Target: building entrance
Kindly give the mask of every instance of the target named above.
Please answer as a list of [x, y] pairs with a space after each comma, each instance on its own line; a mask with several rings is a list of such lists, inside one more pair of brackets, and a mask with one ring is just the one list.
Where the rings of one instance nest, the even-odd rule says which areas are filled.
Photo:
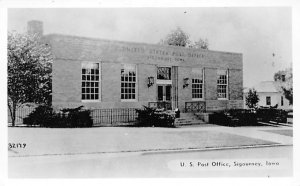
[[161, 84], [157, 85], [157, 99], [158, 103], [157, 103], [158, 108], [161, 108], [172, 109], [172, 103], [171, 105], [172, 98], [171, 94], [172, 96], [171, 90], [172, 92], [172, 86], [169, 84]]

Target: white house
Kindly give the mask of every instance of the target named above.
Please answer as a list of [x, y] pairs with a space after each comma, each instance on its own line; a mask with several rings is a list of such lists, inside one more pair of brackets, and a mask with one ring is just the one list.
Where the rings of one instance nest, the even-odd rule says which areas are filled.
[[[280, 84], [274, 81], [263, 81], [253, 87], [256, 90], [259, 97], [259, 99], [258, 106], [265, 107], [275, 106], [278, 105], [278, 107], [276, 108], [283, 109], [292, 109], [292, 105], [290, 105], [288, 100], [287, 100], [283, 94]], [[244, 94], [245, 97], [247, 96], [247, 91], [248, 93], [249, 89], [245, 89]], [[244, 99], [245, 101], [246, 99], [244, 97]], [[247, 108], [246, 104], [245, 107], [246, 108]]]

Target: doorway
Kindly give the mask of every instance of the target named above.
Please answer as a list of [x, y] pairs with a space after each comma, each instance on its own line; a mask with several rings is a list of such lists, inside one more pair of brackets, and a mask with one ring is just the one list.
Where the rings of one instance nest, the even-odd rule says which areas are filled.
[[172, 102], [172, 98], [171, 94], [172, 96], [171, 90], [172, 92], [172, 86], [169, 84], [160, 84], [158, 85], [157, 86], [157, 94], [158, 108], [164, 108], [168, 110], [168, 109], [172, 109], [171, 100]]

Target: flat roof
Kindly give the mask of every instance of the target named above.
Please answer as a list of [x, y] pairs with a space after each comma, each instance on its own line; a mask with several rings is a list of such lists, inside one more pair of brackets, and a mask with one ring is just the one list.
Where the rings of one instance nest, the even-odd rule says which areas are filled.
[[71, 35], [60, 34], [52, 33], [54, 34], [48, 34], [43, 36], [46, 37], [60, 37], [72, 39], [79, 39], [92, 41], [96, 42], [98, 41], [103, 42], [114, 43], [125, 44], [136, 45], [152, 47], [161, 47], [173, 49], [178, 49], [187, 51], [200, 52], [219, 53], [233, 55], [243, 55], [242, 53], [234, 52], [218, 51], [214, 50], [198, 49], [185, 47], [169, 45], [151, 44], [147, 43], [137, 42], [126, 41], [112, 40], [97, 38], [87, 37]]

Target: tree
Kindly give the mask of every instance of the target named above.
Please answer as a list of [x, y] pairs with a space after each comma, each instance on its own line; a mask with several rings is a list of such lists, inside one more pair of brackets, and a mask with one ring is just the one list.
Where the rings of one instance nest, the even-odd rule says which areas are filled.
[[200, 38], [199, 37], [198, 41], [194, 42], [191, 41], [190, 38], [189, 34], [186, 33], [179, 27], [178, 26], [176, 30], [172, 30], [165, 38], [160, 40], [159, 44], [164, 45], [169, 45], [185, 47], [208, 50], [208, 40], [206, 39], [204, 40]]
[[253, 87], [253, 89], [249, 89], [249, 90], [246, 97], [246, 105], [250, 108], [257, 108], [257, 104], [259, 101], [259, 96], [258, 96], [256, 91]]
[[8, 35], [7, 55], [8, 61], [8, 107], [11, 115], [12, 121], [12, 126], [15, 126], [16, 110], [25, 103], [51, 104], [51, 89], [52, 91], [51, 83], [52, 61], [51, 52], [49, 47], [41, 42], [39, 36], [35, 35], [19, 34], [15, 32], [9, 32]]
[[198, 49], [203, 49], [208, 50], [209, 49], [208, 46], [209, 48], [208, 40], [206, 39], [204, 40], [200, 38], [199, 40], [193, 43], [188, 47]]
[[161, 44], [171, 45], [176, 46], [187, 47], [190, 43], [189, 35], [183, 31], [180, 27], [177, 27], [177, 29], [173, 30], [166, 36], [165, 40], [161, 40], [160, 43]]
[[281, 88], [284, 95], [287, 100], [289, 100], [290, 105], [294, 104], [293, 103], [293, 75], [292, 68], [288, 68], [288, 69], [276, 72], [274, 75], [274, 81], [278, 83]]

